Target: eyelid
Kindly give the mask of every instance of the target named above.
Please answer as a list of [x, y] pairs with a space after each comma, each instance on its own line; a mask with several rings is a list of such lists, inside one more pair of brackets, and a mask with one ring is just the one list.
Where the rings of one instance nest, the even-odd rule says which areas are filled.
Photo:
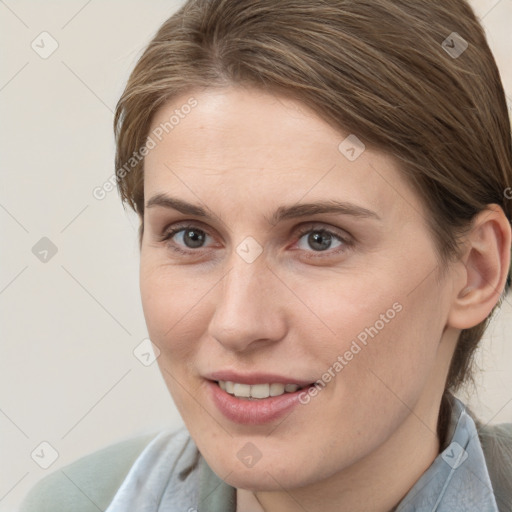
[[300, 237], [309, 232], [314, 231], [323, 231], [333, 235], [343, 241], [347, 243], [354, 240], [354, 237], [345, 230], [340, 228], [335, 227], [319, 221], [311, 221], [301, 225], [295, 229]]
[[204, 225], [201, 221], [193, 220], [187, 220], [183, 221], [179, 221], [173, 222], [165, 226], [162, 230], [160, 234], [157, 234], [158, 240], [163, 241], [171, 236], [184, 229], [196, 229], [202, 231], [210, 236], [212, 236], [209, 228]]

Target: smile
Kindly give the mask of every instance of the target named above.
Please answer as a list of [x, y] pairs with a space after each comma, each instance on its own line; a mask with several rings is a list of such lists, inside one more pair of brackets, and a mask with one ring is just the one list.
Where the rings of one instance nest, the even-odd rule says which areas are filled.
[[222, 390], [229, 394], [238, 398], [253, 399], [265, 399], [271, 397], [280, 396], [286, 393], [293, 393], [302, 388], [296, 384], [268, 383], [256, 384], [252, 385], [228, 381], [219, 380], [217, 383]]

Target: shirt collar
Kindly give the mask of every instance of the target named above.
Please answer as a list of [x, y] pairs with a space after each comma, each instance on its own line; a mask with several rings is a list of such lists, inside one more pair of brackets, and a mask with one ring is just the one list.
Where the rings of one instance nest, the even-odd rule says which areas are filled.
[[395, 510], [399, 512], [410, 512], [420, 510], [427, 510], [433, 512], [461, 512], [469, 510], [477, 510], [481, 512], [499, 512], [493, 491], [483, 452], [475, 423], [460, 400], [451, 395], [451, 417], [448, 429], [448, 446], [439, 454], [431, 465], [411, 489]]

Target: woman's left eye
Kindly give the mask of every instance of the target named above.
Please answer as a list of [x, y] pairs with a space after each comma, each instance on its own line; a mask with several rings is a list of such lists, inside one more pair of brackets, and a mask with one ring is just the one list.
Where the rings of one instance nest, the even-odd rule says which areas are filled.
[[309, 228], [299, 233], [299, 239], [296, 245], [301, 249], [310, 252], [320, 253], [330, 250], [334, 250], [335, 253], [345, 249], [352, 244], [348, 238], [349, 237], [344, 237], [324, 228]]

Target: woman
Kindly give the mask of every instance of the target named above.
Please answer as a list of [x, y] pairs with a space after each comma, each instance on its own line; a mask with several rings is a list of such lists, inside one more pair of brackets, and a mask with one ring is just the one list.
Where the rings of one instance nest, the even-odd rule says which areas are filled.
[[[510, 260], [512, 211], [506, 192], [512, 184], [511, 129], [501, 80], [481, 27], [465, 0], [370, 0], [366, 1], [320, 0], [192, 0], [164, 23], [136, 65], [115, 111], [117, 179], [122, 198], [140, 217], [140, 287], [149, 336], [160, 353], [157, 363], [187, 428], [125, 443], [76, 462], [74, 487], [47, 479], [32, 493], [23, 510], [55, 509], [126, 511], [390, 511], [512, 511], [512, 425], [491, 427], [480, 424], [452, 393], [471, 377], [471, 359], [490, 317], [506, 289]], [[77, 481], [89, 482], [86, 493]]]

